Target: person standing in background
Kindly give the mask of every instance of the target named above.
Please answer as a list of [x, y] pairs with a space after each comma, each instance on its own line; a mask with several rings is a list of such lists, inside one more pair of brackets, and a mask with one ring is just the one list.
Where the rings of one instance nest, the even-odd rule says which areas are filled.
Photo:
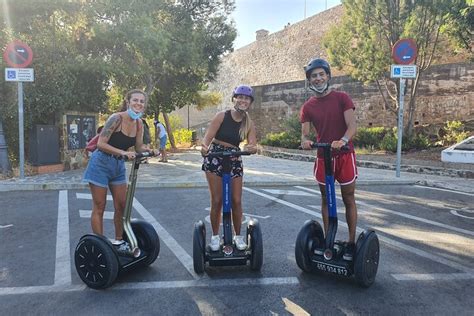
[[166, 149], [167, 137], [168, 135], [165, 127], [159, 120], [155, 120], [154, 124], [157, 130], [159, 139], [160, 140], [160, 144], [159, 148], [161, 156], [160, 162], [168, 162], [167, 157]]

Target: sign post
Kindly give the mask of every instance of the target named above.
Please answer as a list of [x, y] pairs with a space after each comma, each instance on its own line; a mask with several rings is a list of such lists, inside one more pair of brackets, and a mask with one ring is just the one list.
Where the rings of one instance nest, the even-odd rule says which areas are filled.
[[24, 165], [25, 161], [24, 154], [24, 121], [23, 98], [23, 81], [31, 82], [34, 81], [34, 74], [33, 69], [24, 68], [30, 65], [33, 59], [33, 54], [31, 48], [26, 44], [20, 41], [14, 41], [6, 46], [3, 56], [5, 61], [11, 68], [5, 68], [5, 81], [18, 81], [18, 107], [19, 133], [19, 137], [20, 179], [24, 179]]
[[416, 78], [417, 69], [417, 65], [408, 65], [416, 59], [417, 53], [417, 47], [415, 41], [412, 39], [401, 39], [396, 42], [392, 48], [392, 57], [397, 64], [391, 66], [391, 78], [399, 78], [399, 107], [398, 116], [397, 139], [397, 150], [396, 173], [396, 177], [400, 177], [401, 153], [402, 148], [403, 126], [404, 101], [406, 78]]

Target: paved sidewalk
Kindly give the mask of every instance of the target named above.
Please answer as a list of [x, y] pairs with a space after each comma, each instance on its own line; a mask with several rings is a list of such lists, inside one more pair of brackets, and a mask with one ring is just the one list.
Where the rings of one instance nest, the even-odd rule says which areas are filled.
[[[204, 174], [201, 170], [202, 158], [199, 151], [191, 151], [175, 153], [169, 158], [169, 163], [160, 163], [157, 158], [150, 159], [148, 164], [141, 164], [137, 184], [137, 188], [156, 187], [206, 187], [207, 185]], [[312, 176], [313, 162], [272, 158], [260, 155], [243, 156], [245, 174], [244, 181], [246, 186], [295, 185], [316, 185]], [[474, 179], [435, 175], [402, 171], [398, 179], [393, 170], [359, 167], [358, 185], [403, 184], [419, 184], [455, 190], [474, 194]], [[23, 179], [0, 180], [0, 191], [33, 190], [85, 189], [89, 186], [81, 182], [84, 169], [80, 169], [51, 174], [46, 174], [27, 177]]]

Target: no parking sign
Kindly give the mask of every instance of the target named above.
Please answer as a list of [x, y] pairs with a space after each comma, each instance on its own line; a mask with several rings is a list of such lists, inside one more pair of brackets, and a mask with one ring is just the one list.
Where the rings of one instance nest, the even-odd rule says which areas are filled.
[[24, 68], [30, 65], [33, 59], [33, 53], [30, 47], [26, 44], [18, 40], [17, 40], [8, 44], [5, 48], [3, 56], [5, 61], [10, 67], [15, 68]]

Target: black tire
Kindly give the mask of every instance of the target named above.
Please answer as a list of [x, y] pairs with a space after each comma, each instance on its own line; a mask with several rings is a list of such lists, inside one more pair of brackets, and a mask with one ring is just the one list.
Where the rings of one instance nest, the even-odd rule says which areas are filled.
[[[144, 252], [148, 255], [146, 259], [141, 262], [137, 265], [142, 267], [151, 265], [157, 258], [159, 254], [160, 250], [160, 241], [159, 237], [157, 233], [151, 224], [143, 220], [133, 219], [131, 221], [131, 226], [137, 240], [138, 246], [140, 250]], [[126, 235], [124, 239], [127, 239]]]
[[354, 270], [355, 278], [358, 284], [363, 287], [368, 288], [374, 283], [378, 268], [379, 262], [379, 253], [380, 255], [379, 242], [378, 237], [374, 231], [364, 231], [359, 237], [356, 246], [356, 250], [354, 266]]
[[311, 263], [310, 255], [314, 248], [323, 246], [324, 240], [324, 234], [322, 228], [320, 224], [314, 220], [307, 220], [298, 234], [295, 245], [295, 256], [296, 262], [298, 266], [302, 271], [307, 272], [312, 272], [313, 270]]
[[205, 226], [202, 221], [198, 221], [194, 226], [193, 239], [193, 263], [194, 271], [198, 274], [204, 273], [205, 267], [205, 251], [206, 243], [205, 245], [206, 235]]
[[119, 269], [119, 262], [112, 245], [105, 237], [94, 235], [85, 235], [80, 240], [76, 247], [74, 256], [76, 271], [83, 282], [89, 287], [95, 289], [105, 289], [113, 284], [117, 277]]
[[248, 224], [247, 229], [247, 242], [250, 247], [251, 251], [250, 260], [250, 266], [251, 270], [256, 271], [260, 271], [262, 267], [263, 263], [263, 241], [261, 229], [259, 222], [255, 219], [251, 219]]

